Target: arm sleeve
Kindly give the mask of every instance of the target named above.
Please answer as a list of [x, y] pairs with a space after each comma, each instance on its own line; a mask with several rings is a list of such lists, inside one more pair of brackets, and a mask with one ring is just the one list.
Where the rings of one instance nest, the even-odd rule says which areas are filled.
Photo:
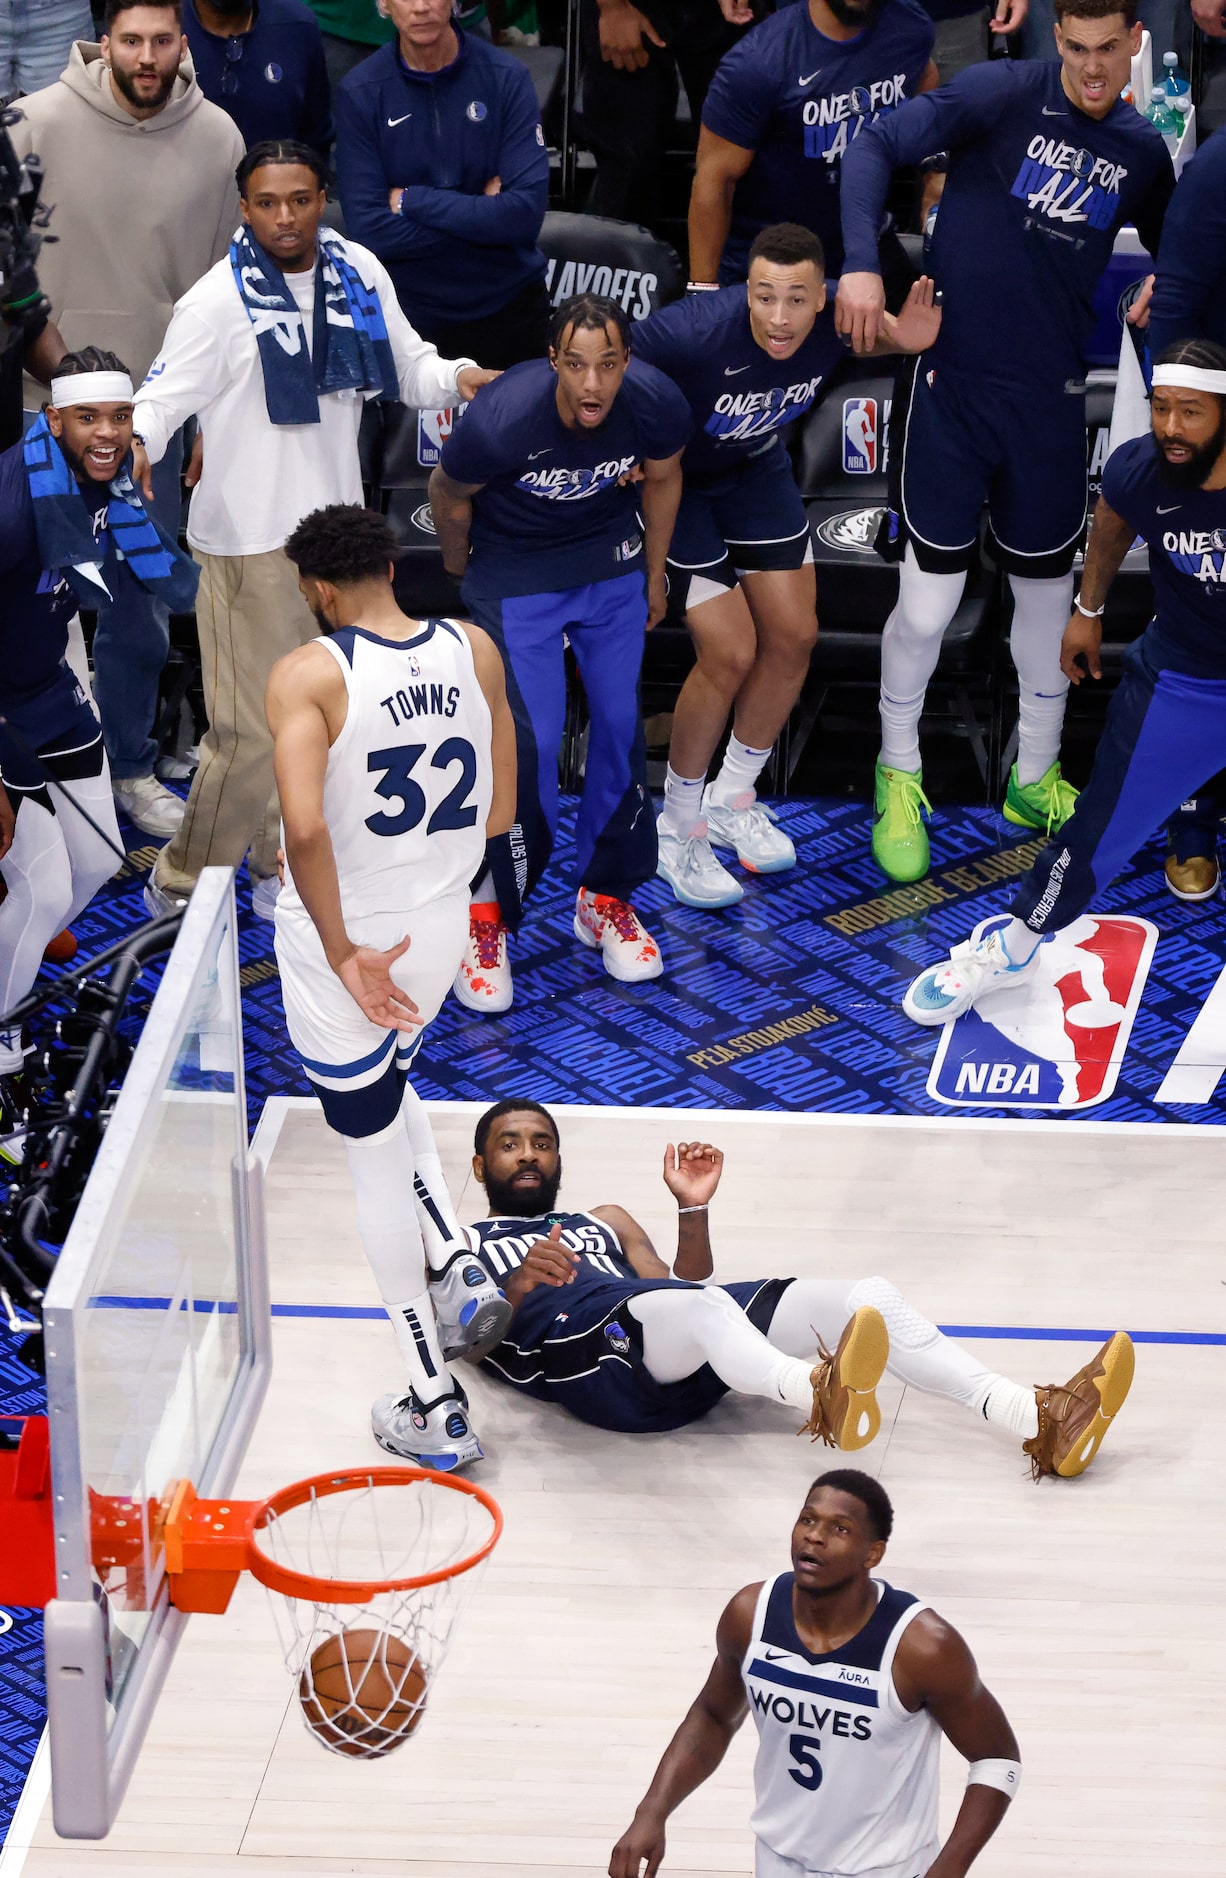
[[196, 415], [216, 396], [225, 375], [221, 362], [225, 354], [216, 334], [189, 307], [175, 310], [160, 350], [134, 400], [134, 429], [143, 439], [150, 464], [160, 461], [171, 437], [189, 416]]
[[409, 186], [404, 192], [401, 217], [481, 246], [510, 247], [536, 242], [547, 207], [549, 173], [547, 152], [541, 132], [535, 94], [528, 71], [515, 71], [505, 102], [503, 132], [497, 158], [501, 189], [495, 196], [470, 195], [423, 185]]
[[1150, 254], [1155, 257], [1159, 254], [1166, 215], [1175, 190], [1174, 170], [1169, 155], [1164, 150], [1162, 161], [1149, 186], [1137, 201], [1132, 218], [1143, 243]]
[[336, 157], [339, 188], [346, 228], [353, 239], [374, 250], [383, 260], [400, 260], [437, 254], [445, 245], [443, 236], [411, 217], [392, 214], [388, 201], [390, 188], [375, 120], [364, 104], [369, 95], [365, 90], [350, 91], [343, 85], [336, 95]]
[[996, 123], [1013, 90], [1007, 60], [970, 67], [948, 85], [910, 100], [865, 129], [850, 145], [843, 158], [840, 193], [846, 272], [879, 272], [878, 237], [891, 175], [895, 167], [918, 164], [939, 151], [952, 151], [981, 137]]
[[405, 405], [417, 409], [442, 409], [461, 401], [456, 379], [456, 370], [475, 361], [442, 359], [434, 345], [422, 339], [405, 316], [399, 304], [392, 281], [381, 264], [372, 255], [362, 269], [363, 276], [378, 295], [395, 361], [401, 397]]
[[702, 126], [726, 141], [745, 149], [756, 150], [769, 121], [775, 100], [775, 89], [768, 74], [764, 73], [750, 51], [748, 38], [727, 54], [718, 67], [702, 107]]

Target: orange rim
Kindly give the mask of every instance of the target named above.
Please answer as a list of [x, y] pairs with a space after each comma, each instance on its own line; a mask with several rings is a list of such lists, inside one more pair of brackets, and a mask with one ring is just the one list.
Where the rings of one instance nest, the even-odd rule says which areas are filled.
[[[287, 1596], [315, 1602], [363, 1603], [381, 1593], [427, 1587], [467, 1573], [487, 1558], [502, 1535], [503, 1519], [499, 1505], [486, 1490], [471, 1482], [425, 1468], [375, 1467], [366, 1469], [350, 1469], [306, 1478], [273, 1494], [257, 1505], [248, 1544], [248, 1569], [260, 1583]], [[407, 1486], [423, 1481], [476, 1499], [492, 1517], [492, 1530], [486, 1541], [467, 1557], [434, 1571], [397, 1579], [363, 1581], [322, 1578], [284, 1566], [260, 1549], [257, 1536], [271, 1520], [313, 1500], [367, 1487]]]

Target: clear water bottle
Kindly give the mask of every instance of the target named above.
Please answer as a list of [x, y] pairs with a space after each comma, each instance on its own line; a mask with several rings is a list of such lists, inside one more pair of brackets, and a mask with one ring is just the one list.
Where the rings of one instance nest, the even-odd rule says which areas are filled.
[[1168, 51], [1163, 56], [1163, 63], [1165, 70], [1163, 89], [1168, 99], [1174, 99], [1181, 96], [1190, 96], [1190, 84], [1179, 68], [1178, 55], [1173, 51]]
[[1146, 114], [1149, 119], [1165, 138], [1177, 140], [1182, 122], [1172, 108], [1163, 85], [1156, 85], [1152, 88], [1150, 107]]

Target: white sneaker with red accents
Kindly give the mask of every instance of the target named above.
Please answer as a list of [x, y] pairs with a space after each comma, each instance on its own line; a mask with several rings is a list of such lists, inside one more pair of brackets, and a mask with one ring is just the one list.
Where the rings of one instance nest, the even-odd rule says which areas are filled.
[[468, 945], [453, 985], [454, 996], [463, 1006], [474, 1011], [495, 1014], [508, 1010], [513, 1002], [513, 985], [507, 950], [507, 928], [501, 921], [470, 916]]
[[611, 896], [603, 895], [581, 888], [578, 893], [573, 926], [576, 937], [589, 948], [602, 950], [605, 971], [619, 982], [636, 983], [662, 976], [663, 964], [659, 946], [646, 930], [629, 904]]

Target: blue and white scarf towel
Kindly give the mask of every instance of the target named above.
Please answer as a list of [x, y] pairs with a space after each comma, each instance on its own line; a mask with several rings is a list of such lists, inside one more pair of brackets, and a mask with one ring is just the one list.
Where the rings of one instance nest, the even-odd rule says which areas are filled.
[[348, 390], [399, 400], [398, 376], [378, 293], [365, 285], [333, 230], [319, 230], [312, 344], [307, 348], [303, 317], [278, 267], [243, 226], [231, 240], [229, 258], [237, 289], [254, 329], [263, 373], [267, 415], [273, 425], [317, 424], [320, 420], [318, 394]]
[[33, 506], [38, 547], [43, 567], [62, 573], [83, 605], [93, 607], [114, 597], [102, 573], [109, 550], [113, 548], [142, 585], [175, 612], [190, 613], [195, 603], [200, 570], [159, 528], [147, 512], [125, 464], [109, 484], [105, 537], [95, 538], [91, 511], [43, 412], [24, 436], [23, 459]]

